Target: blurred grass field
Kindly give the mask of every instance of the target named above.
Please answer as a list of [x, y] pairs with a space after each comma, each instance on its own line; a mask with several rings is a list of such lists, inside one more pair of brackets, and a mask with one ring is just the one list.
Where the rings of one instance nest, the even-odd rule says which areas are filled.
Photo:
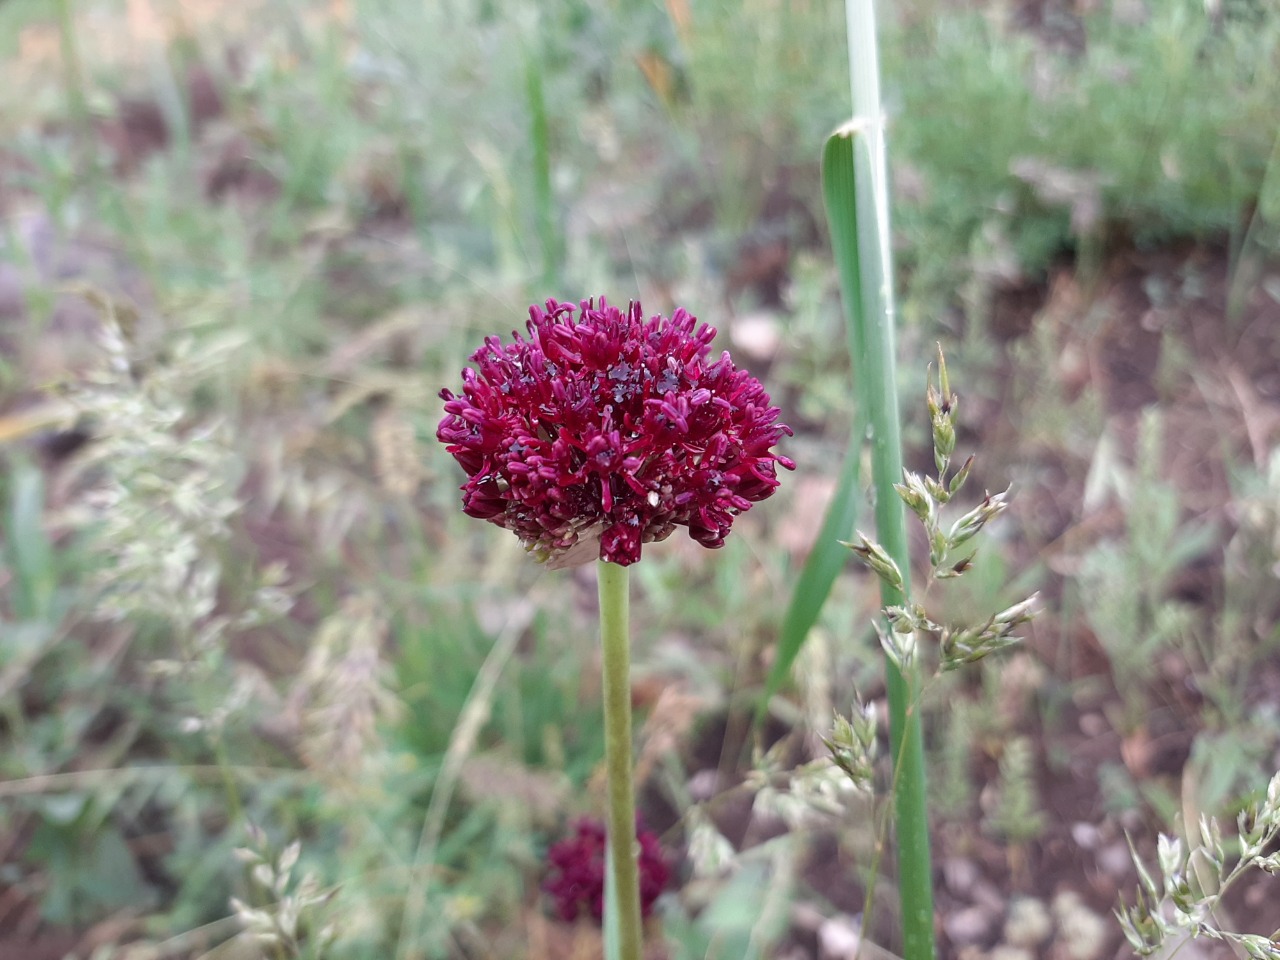
[[[456, 467], [434, 440], [440, 400], [483, 337], [522, 327], [529, 303], [602, 295], [695, 312], [767, 386], [797, 434], [784, 450], [799, 466], [715, 554], [675, 535], [634, 570], [640, 806], [676, 867], [660, 919], [669, 957], [851, 957], [853, 930], [893, 951], [893, 877], [880, 877], [872, 915], [862, 916], [875, 833], [861, 800], [832, 813], [791, 779], [851, 695], [883, 696], [874, 583], [851, 569], [839, 579], [765, 724], [751, 724], [787, 602], [836, 484], [855, 414], [817, 174], [822, 139], [849, 111], [843, 5], [826, 0], [283, 2], [0, 0], [0, 959], [597, 957], [598, 932], [553, 920], [539, 893], [545, 847], [602, 805], [598, 664], [591, 576], [538, 569], [511, 536], [461, 516]], [[1015, 486], [1015, 505], [964, 587], [939, 596], [938, 616], [963, 618], [1040, 589], [1047, 608], [1021, 650], [939, 683], [926, 704], [943, 956], [1102, 959], [1122, 943], [1110, 911], [1135, 882], [1125, 837], [1149, 854], [1160, 831], [1235, 812], [1280, 765], [1280, 14], [1260, 1], [912, 0], [882, 10], [908, 461], [928, 461], [924, 368], [941, 340], [962, 399], [959, 453], [979, 452], [971, 488]], [[1265, 876], [1239, 885], [1225, 904], [1237, 928], [1270, 935], [1280, 924], [1280, 890]], [[234, 852], [251, 845], [275, 865], [265, 887]], [[275, 948], [244, 931], [303, 915]], [[291, 871], [274, 868], [294, 840], [302, 851]]]

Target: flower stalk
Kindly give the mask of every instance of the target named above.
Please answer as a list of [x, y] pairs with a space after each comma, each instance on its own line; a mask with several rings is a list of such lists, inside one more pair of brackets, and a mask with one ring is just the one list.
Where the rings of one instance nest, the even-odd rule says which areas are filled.
[[621, 960], [640, 960], [642, 932], [635, 830], [636, 823], [632, 769], [632, 731], [629, 668], [629, 580], [626, 566], [603, 561], [598, 564], [598, 589], [603, 657], [603, 684], [606, 764], [609, 800], [608, 831]]
[[462, 394], [443, 389], [444, 413], [436, 434], [464, 471], [463, 512], [514, 532], [533, 557], [555, 569], [598, 561], [609, 815], [610, 883], [604, 905], [607, 956], [640, 960], [642, 930], [631, 748], [627, 566], [640, 560], [643, 546], [663, 540], [681, 526], [704, 548], [722, 547], [736, 517], [775, 492], [778, 467], [794, 469], [795, 463], [772, 449], [782, 436], [791, 435], [760, 381], [735, 365], [727, 351], [714, 358], [709, 347], [716, 331], [684, 310], [646, 318], [638, 301], [621, 311], [602, 297], [573, 304], [550, 300], [530, 308], [526, 336], [514, 331], [510, 343], [490, 336], [471, 358], [475, 366], [462, 371]]

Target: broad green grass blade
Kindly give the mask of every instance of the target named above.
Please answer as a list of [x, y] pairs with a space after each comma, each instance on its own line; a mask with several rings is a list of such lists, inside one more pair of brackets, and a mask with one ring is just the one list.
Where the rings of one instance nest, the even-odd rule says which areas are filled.
[[[854, 395], [860, 415], [865, 418], [869, 400], [864, 379], [855, 375], [867, 353], [864, 323], [859, 319], [864, 303], [863, 282], [858, 237], [857, 202], [853, 164], [853, 132], [850, 124], [829, 136], [824, 148], [821, 165], [822, 186], [833, 250], [845, 305], [846, 329], [849, 349], [854, 372]], [[856, 438], [861, 442], [862, 434]]]
[[848, 550], [839, 541], [851, 537], [859, 511], [858, 495], [861, 457], [858, 440], [865, 434], [866, 422], [860, 408], [855, 424], [853, 438], [839, 476], [834, 496], [791, 596], [780, 631], [777, 653], [757, 710], [757, 722], [763, 717], [769, 702], [789, 676], [791, 669], [824, 605], [836, 578], [848, 560]]

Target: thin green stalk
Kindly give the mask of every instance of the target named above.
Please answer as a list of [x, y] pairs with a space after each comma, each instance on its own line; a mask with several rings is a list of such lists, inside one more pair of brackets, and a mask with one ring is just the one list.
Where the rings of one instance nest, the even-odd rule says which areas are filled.
[[[822, 158], [824, 194], [846, 307], [859, 401], [868, 415], [877, 540], [903, 572], [904, 592], [881, 585], [882, 605], [903, 605], [910, 590], [908, 553], [904, 508], [893, 486], [902, 480], [902, 459], [897, 390], [887, 174], [873, 0], [846, 0], [854, 119], [829, 137]], [[935, 956], [932, 880], [922, 729], [917, 705], [921, 681], [918, 674], [906, 676], [886, 657], [892, 752], [896, 787], [893, 794], [898, 844], [899, 887], [902, 907], [903, 957], [907, 960], [931, 960]]]
[[1256, 205], [1237, 248], [1232, 253], [1229, 275], [1226, 312], [1229, 328], [1234, 332], [1239, 332], [1239, 322], [1251, 290], [1260, 279], [1266, 260], [1266, 240], [1275, 238], [1274, 226], [1280, 224], [1280, 133], [1273, 139], [1273, 147], [1259, 185]]
[[83, 74], [76, 40], [72, 0], [58, 0], [57, 11], [61, 50], [66, 73], [66, 92], [81, 162], [87, 164], [93, 153], [92, 134], [90, 113], [84, 89]]
[[148, 276], [155, 277], [154, 262], [144, 234], [135, 228], [133, 218], [122, 199], [124, 192], [111, 182], [96, 144], [92, 115], [86, 90], [85, 73], [77, 41], [73, 0], [58, 0], [56, 9], [60, 38], [60, 49], [65, 70], [64, 78], [74, 139], [74, 150], [77, 178], [87, 186], [90, 200], [98, 216], [110, 225]]
[[632, 770], [632, 744], [629, 666], [629, 581], [626, 567], [602, 561], [597, 569], [603, 661], [604, 714], [609, 805], [609, 838], [616, 909], [620, 960], [640, 960], [642, 935], [635, 833], [635, 812]]
[[540, 50], [527, 50], [526, 55], [525, 83], [529, 114], [533, 180], [537, 230], [542, 250], [542, 282], [545, 287], [552, 288], [560, 281], [564, 257], [563, 241], [558, 228], [551, 173], [550, 131], [544, 89], [543, 61]]

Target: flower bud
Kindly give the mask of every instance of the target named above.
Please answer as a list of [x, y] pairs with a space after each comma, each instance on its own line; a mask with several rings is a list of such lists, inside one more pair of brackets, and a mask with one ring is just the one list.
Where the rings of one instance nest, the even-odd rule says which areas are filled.
[[887, 628], [877, 620], [874, 624], [882, 649], [901, 674], [908, 674], [914, 665], [917, 644], [915, 631], [901, 632]]
[[905, 581], [896, 563], [882, 546], [868, 539], [866, 535], [860, 531], [856, 531], [860, 543], [840, 541], [857, 555], [861, 561], [876, 573], [884, 583], [901, 593], [905, 588]]
[[974, 455], [970, 455], [957, 473], [950, 482], [948, 492], [950, 496], [956, 495], [961, 489], [968, 478], [975, 459]]
[[979, 505], [956, 521], [949, 532], [947, 538], [952, 549], [966, 542], [974, 536], [993, 518], [1007, 509], [1009, 490], [994, 494], [987, 494]]
[[1014, 627], [1030, 621], [1038, 611], [1036, 607], [1038, 596], [1038, 592], [1024, 600], [995, 615], [992, 619], [994, 624]]
[[933, 516], [934, 510], [932, 499], [925, 483], [919, 475], [908, 471], [904, 471], [904, 482], [893, 486], [905, 504], [921, 522], [928, 524]]

